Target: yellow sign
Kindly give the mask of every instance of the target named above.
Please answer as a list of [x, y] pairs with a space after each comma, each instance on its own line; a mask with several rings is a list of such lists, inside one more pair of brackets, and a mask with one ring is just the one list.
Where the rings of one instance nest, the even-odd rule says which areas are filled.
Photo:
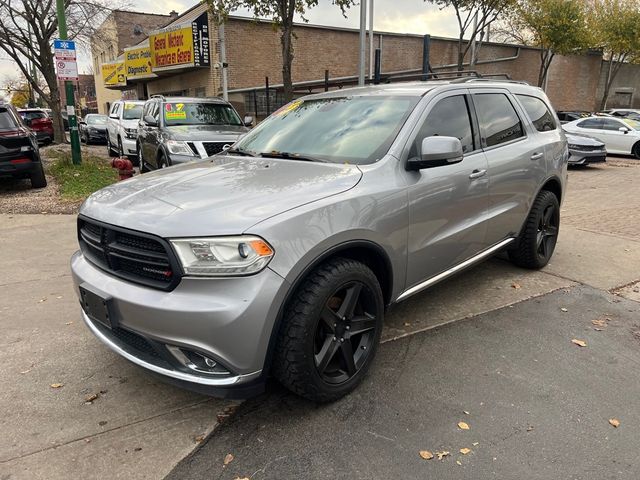
[[151, 52], [148, 44], [144, 46], [127, 48], [124, 50], [126, 77], [129, 80], [154, 78], [156, 76], [152, 73]]
[[152, 71], [157, 72], [168, 70], [204, 66], [210, 66], [209, 47], [208, 18], [205, 12], [190, 23], [159, 30], [151, 33], [149, 37], [149, 43]]
[[105, 63], [101, 65], [101, 70], [102, 74], [103, 82], [106, 87], [126, 86], [125, 65], [124, 61], [117, 61], [115, 62]]

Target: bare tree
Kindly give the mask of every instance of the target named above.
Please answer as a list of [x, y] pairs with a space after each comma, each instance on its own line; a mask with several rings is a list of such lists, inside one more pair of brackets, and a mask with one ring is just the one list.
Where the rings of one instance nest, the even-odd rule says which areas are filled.
[[[58, 23], [56, 13], [56, 2], [52, 0], [0, 0], [0, 47], [15, 63], [32, 88], [47, 104], [52, 111], [55, 136], [57, 142], [66, 142], [61, 114], [60, 91], [56, 74], [54, 55], [52, 45], [58, 30]], [[102, 0], [65, 0], [65, 9], [67, 17], [68, 37], [84, 43], [94, 36], [98, 27], [115, 6], [116, 1]], [[39, 75], [43, 77], [46, 89], [38, 79]], [[34, 68], [30, 69], [30, 63]]]

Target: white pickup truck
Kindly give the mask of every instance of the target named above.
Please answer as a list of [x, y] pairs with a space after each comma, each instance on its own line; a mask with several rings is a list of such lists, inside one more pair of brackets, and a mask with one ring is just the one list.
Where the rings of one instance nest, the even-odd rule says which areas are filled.
[[107, 124], [107, 148], [109, 156], [127, 156], [134, 160], [137, 159], [136, 143], [138, 122], [141, 117], [144, 101], [126, 100], [120, 100], [113, 103], [109, 112]]

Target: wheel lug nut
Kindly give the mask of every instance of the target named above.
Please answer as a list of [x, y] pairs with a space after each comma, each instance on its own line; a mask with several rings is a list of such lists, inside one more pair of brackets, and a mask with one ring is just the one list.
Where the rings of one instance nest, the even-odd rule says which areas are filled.
[[334, 325], [334, 328], [337, 327], [337, 323], [334, 323], [333, 327]]
[[346, 330], [350, 330], [350, 326], [347, 325], [346, 328]]
[[338, 338], [334, 336], [333, 339], [333, 341], [336, 341], [337, 339]]
[[362, 348], [361, 346], [362, 350], [366, 350], [366, 346], [362, 346]]
[[340, 342], [344, 342], [344, 338], [342, 338], [341, 337]]
[[346, 317], [342, 317], [342, 321], [346, 321]]

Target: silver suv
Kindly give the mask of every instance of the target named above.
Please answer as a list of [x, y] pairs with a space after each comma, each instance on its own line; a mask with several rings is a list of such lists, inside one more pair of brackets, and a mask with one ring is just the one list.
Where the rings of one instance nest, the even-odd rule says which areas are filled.
[[304, 97], [281, 108], [225, 152], [211, 158], [141, 176], [107, 188], [91, 196], [83, 205], [77, 222], [80, 250], [71, 257], [73, 276], [86, 325], [105, 344], [129, 360], [178, 384], [217, 395], [244, 397], [259, 392], [270, 375], [291, 390], [314, 401], [330, 401], [347, 394], [362, 380], [376, 353], [387, 306], [401, 301], [505, 248], [516, 265], [537, 270], [546, 265], [553, 253], [560, 227], [560, 207], [566, 183], [568, 144], [547, 98], [541, 89], [513, 82], [462, 81], [395, 84], [343, 90]]

